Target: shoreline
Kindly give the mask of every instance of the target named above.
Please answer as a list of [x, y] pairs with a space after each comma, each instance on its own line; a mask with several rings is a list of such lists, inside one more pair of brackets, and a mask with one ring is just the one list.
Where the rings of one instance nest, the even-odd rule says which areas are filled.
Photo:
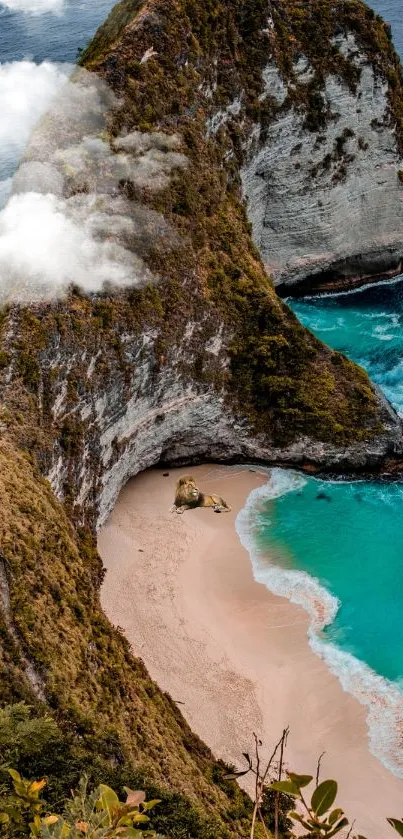
[[386, 839], [394, 834], [386, 822], [386, 816], [399, 817], [403, 800], [403, 783], [394, 776], [368, 751], [367, 710], [351, 694], [344, 692], [340, 682], [308, 645], [309, 616], [302, 608], [274, 594], [253, 578], [251, 559], [235, 531], [235, 519], [252, 490], [267, 483], [267, 473], [245, 468], [205, 465], [191, 469], [203, 491], [222, 495], [232, 507], [232, 513], [216, 515], [209, 509], [192, 510], [181, 516], [169, 513], [177, 477], [186, 470], [172, 469], [165, 478], [162, 470], [151, 470], [132, 479], [121, 493], [115, 508], [99, 535], [99, 550], [107, 571], [101, 594], [103, 608], [110, 620], [124, 630], [135, 654], [143, 659], [152, 678], [174, 698], [193, 730], [209, 745], [215, 755], [243, 769], [242, 752], [250, 750], [255, 730], [268, 752], [286, 724], [291, 728], [286, 761], [292, 771], [315, 774], [317, 757], [325, 750], [321, 777], [334, 777], [339, 783], [338, 802], [351, 820], [357, 819], [356, 829], [372, 839]]
[[[295, 568], [291, 558], [291, 566], [268, 562], [266, 549], [261, 553], [259, 549], [260, 511], [262, 500], [266, 509], [267, 502], [300, 488], [309, 480], [294, 471], [273, 468], [268, 476], [268, 483], [251, 491], [244, 506], [238, 514], [235, 523], [239, 539], [248, 552], [251, 560], [254, 579], [265, 586], [272, 593], [286, 598], [292, 603], [302, 607], [309, 617], [308, 641], [311, 648], [326, 664], [329, 670], [336, 675], [344, 691], [350, 694], [366, 709], [369, 747], [372, 754], [396, 777], [403, 781], [403, 750], [397, 734], [403, 730], [403, 694], [394, 683], [372, 670], [370, 666], [326, 637], [322, 631], [334, 623], [342, 603], [317, 578], [306, 572]], [[255, 535], [256, 524], [259, 530]]]

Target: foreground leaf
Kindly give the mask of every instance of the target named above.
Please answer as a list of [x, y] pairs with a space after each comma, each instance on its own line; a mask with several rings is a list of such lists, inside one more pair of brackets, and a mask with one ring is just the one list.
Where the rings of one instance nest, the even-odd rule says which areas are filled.
[[343, 815], [343, 811], [341, 808], [337, 808], [331, 812], [328, 818], [328, 822], [332, 825], [336, 823], [339, 818]]
[[[403, 821], [392, 818], [388, 818], [387, 820], [390, 825], [399, 833], [399, 835], [403, 837]], [[356, 838], [359, 839], [359, 837]]]
[[286, 793], [295, 797], [299, 797], [299, 788], [290, 780], [282, 781], [274, 782], [270, 785], [270, 789], [281, 792]]
[[338, 786], [335, 780], [325, 780], [317, 787], [313, 793], [311, 800], [311, 806], [317, 816], [322, 816], [328, 811], [333, 804], [337, 795]]
[[287, 772], [288, 777], [299, 789], [308, 786], [311, 781], [313, 780], [313, 776], [309, 775], [300, 775], [291, 772]]
[[100, 797], [97, 805], [99, 809], [107, 809], [108, 811], [112, 811], [116, 809], [119, 805], [119, 800], [117, 794], [108, 786], [101, 783], [99, 787], [100, 793]]
[[331, 837], [335, 836], [342, 828], [347, 827], [349, 823], [348, 818], [344, 817], [337, 823], [332, 831], [327, 833], [327, 835], [328, 839], [331, 839]]
[[144, 791], [137, 790], [135, 791], [125, 786], [125, 792], [127, 793], [126, 804], [133, 806], [137, 806], [145, 801], [146, 796]]

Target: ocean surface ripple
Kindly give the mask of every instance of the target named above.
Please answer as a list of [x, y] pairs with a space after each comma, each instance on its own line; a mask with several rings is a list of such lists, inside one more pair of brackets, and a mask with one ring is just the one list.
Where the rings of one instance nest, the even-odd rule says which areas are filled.
[[[388, 498], [388, 488], [375, 483], [362, 482], [355, 484], [344, 482], [330, 483], [304, 477], [295, 472], [277, 468], [272, 470], [267, 484], [252, 491], [245, 506], [237, 516], [236, 527], [241, 542], [250, 554], [255, 579], [275, 594], [285, 597], [304, 608], [311, 618], [308, 635], [311, 648], [340, 680], [342, 687], [366, 707], [370, 750], [398, 778], [403, 778], [403, 695], [399, 676], [403, 671], [403, 651], [401, 621], [403, 598], [401, 559], [403, 552], [402, 527], [392, 550], [383, 556], [379, 552], [379, 539], [374, 538], [377, 528], [387, 539], [390, 527], [397, 526], [403, 503], [403, 487], [394, 485], [394, 498]], [[378, 506], [386, 503], [389, 514], [388, 522], [374, 515]], [[354, 505], [366, 510], [365, 522], [355, 515]], [[379, 580], [378, 574], [390, 561], [385, 581]], [[391, 679], [382, 674], [382, 670], [390, 671]]]
[[[303, 606], [311, 616], [309, 637], [311, 646], [339, 678], [344, 687], [367, 706], [371, 750], [396, 774], [403, 778], [403, 756], [400, 744], [403, 727], [402, 695], [399, 682], [403, 681], [403, 639], [400, 627], [403, 604], [403, 575], [400, 570], [403, 547], [401, 520], [403, 489], [361, 483], [357, 500], [357, 484], [321, 485], [294, 472], [275, 469], [266, 486], [253, 492], [236, 520], [240, 539], [250, 552], [255, 578], [273, 591]], [[4, 123], [0, 131], [0, 209], [6, 203], [12, 180], [33, 123], [45, 112], [76, 59], [78, 48], [84, 48], [113, 5], [113, 0], [100, 0], [96, 3], [85, 0], [0, 0], [0, 105]], [[340, 297], [304, 300], [292, 305], [303, 323], [328, 343], [362, 364], [403, 415], [403, 281]], [[403, 53], [403, 18], [398, 0], [372, 0], [373, 8], [391, 22], [396, 45]]]

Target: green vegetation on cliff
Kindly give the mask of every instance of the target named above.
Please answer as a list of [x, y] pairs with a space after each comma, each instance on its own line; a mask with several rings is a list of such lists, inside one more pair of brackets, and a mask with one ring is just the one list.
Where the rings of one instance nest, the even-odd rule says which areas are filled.
[[[157, 194], [126, 181], [119, 183], [123, 195], [163, 214], [178, 236], [172, 248], [164, 251], [156, 240], [147, 254], [147, 264], [159, 279], [158, 285], [90, 298], [74, 290], [66, 302], [13, 309], [2, 314], [0, 485], [0, 684], [2, 705], [26, 702], [33, 710], [7, 710], [14, 724], [39, 732], [43, 748], [31, 751], [17, 742], [7, 761], [24, 775], [49, 778], [46, 793], [49, 805], [58, 807], [85, 771], [94, 785], [104, 781], [122, 794], [124, 785], [145, 790], [148, 799], [162, 799], [161, 809], [153, 819], [153, 827], [174, 839], [222, 839], [245, 836], [253, 804], [225, 775], [227, 770], [191, 731], [174, 701], [157, 688], [119, 630], [112, 628], [100, 609], [99, 592], [103, 571], [96, 551], [94, 526], [104, 469], [99, 449], [76, 408], [84, 394], [94, 399], [117, 380], [128, 393], [133, 371], [125, 355], [122, 336], [152, 332], [152, 373], [156, 378], [176, 356], [174, 374], [200, 394], [215, 391], [252, 436], [258, 432], [269, 446], [280, 448], [303, 437], [341, 447], [374, 438], [382, 431], [386, 415], [364, 371], [316, 340], [277, 297], [254, 245], [240, 190], [239, 167], [243, 152], [243, 133], [257, 120], [267, 124], [275, 115], [276, 103], [261, 104], [262, 69], [272, 48], [289, 73], [291, 56], [303, 49], [315, 65], [317, 88], [300, 92], [300, 103], [312, 117], [322, 74], [330, 65], [354, 83], [352, 70], [330, 43], [337, 26], [356, 30], [365, 48], [391, 83], [391, 112], [398, 121], [399, 84], [397, 64], [383, 25], [359, 1], [326, 6], [324, 31], [319, 0], [311, 2], [309, 22], [304, 3], [273, 2], [274, 31], [267, 32], [267, 3], [262, 0], [149, 0], [148, 4], [124, 0], [113, 11], [81, 59], [86, 66], [104, 76], [120, 98], [109, 117], [110, 139], [133, 130], [178, 134], [189, 165], [174, 175], [169, 186]], [[207, 133], [205, 121], [243, 92], [245, 128], [232, 119], [214, 135]], [[92, 494], [84, 510], [75, 491], [87, 446], [91, 460]], [[191, 357], [183, 359], [178, 351], [189, 323], [203, 324]], [[59, 457], [63, 505], [57, 501], [43, 475]], [[220, 334], [230, 364], [221, 364], [204, 346]], [[65, 410], [61, 417], [53, 410], [60, 376], [65, 384]], [[126, 442], [118, 438], [112, 442], [115, 461]], [[95, 359], [93, 376], [88, 377], [88, 359]], [[156, 54], [141, 61], [152, 46]]]
[[[173, 272], [186, 296], [199, 294], [201, 316], [213, 307], [233, 334], [230, 341], [231, 375], [226, 385], [238, 410], [246, 415], [255, 431], [266, 431], [276, 445], [287, 444], [301, 435], [342, 445], [379, 433], [382, 423], [367, 375], [337, 354], [327, 349], [302, 327], [275, 294], [251, 239], [251, 231], [240, 196], [239, 165], [242, 155], [242, 139], [256, 121], [265, 126], [279, 108], [270, 96], [262, 102], [262, 72], [272, 52], [285, 77], [293, 75], [293, 60], [303, 51], [316, 71], [309, 85], [297, 85], [282, 107], [296, 105], [305, 110], [308, 123], [320, 119], [320, 91], [327, 73], [336, 73], [354, 88], [358, 71], [336, 47], [332, 38], [341, 32], [353, 32], [376, 69], [389, 82], [393, 116], [400, 131], [401, 101], [400, 68], [384, 23], [360, 1], [332, 5], [316, 0], [312, 3], [274, 2], [271, 29], [266, 3], [229, 0], [220, 3], [179, 0], [171, 3], [143, 4], [138, 16], [125, 23], [133, 4], [124, 1], [117, 6], [81, 59], [84, 65], [102, 74], [123, 100], [109, 120], [112, 136], [136, 130], [178, 132], [190, 167], [180, 172], [162, 195], [132, 194], [161, 212], [174, 224], [184, 243], [183, 259], [168, 260], [155, 254], [150, 266], [170, 284]], [[206, 131], [206, 121], [237, 99], [242, 103], [242, 117], [229, 118], [215, 135]], [[208, 370], [204, 360], [196, 373], [208, 380]], [[155, 54], [146, 61], [141, 60], [152, 46]]]
[[[172, 837], [227, 837], [223, 819], [237, 835], [250, 807], [246, 796], [221, 779], [225, 771], [187, 725], [174, 702], [151, 681], [142, 662], [134, 658], [124, 637], [108, 623], [99, 606], [99, 587], [103, 574], [93, 538], [87, 531], [74, 531], [63, 509], [26, 455], [3, 443], [0, 447], [0, 496], [2, 507], [0, 531], [0, 594], [9, 607], [1, 609], [0, 677], [2, 704], [24, 699], [33, 705], [33, 720], [21, 709], [5, 719], [0, 715], [0, 763], [9, 762], [22, 773], [49, 777], [48, 796], [53, 805], [61, 801], [85, 770], [93, 782], [110, 782], [121, 791], [124, 784], [146, 789], [148, 797], [164, 800], [164, 826]], [[1, 726], [14, 732], [15, 747], [1, 739]], [[32, 731], [38, 731], [40, 747], [36, 748]], [[175, 814], [176, 827], [171, 826]], [[37, 715], [42, 723], [34, 722]]]

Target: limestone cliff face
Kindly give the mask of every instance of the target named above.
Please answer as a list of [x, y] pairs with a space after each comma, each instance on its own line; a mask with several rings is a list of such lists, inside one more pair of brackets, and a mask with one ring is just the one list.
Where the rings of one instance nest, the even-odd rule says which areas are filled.
[[[359, 80], [354, 92], [338, 77], [330, 74], [325, 80], [322, 94], [325, 107], [329, 114], [326, 126], [316, 131], [307, 132], [302, 115], [293, 106], [280, 113], [268, 130], [262, 148], [259, 142], [259, 125], [248, 150], [246, 162], [242, 170], [242, 180], [255, 242], [276, 285], [283, 285], [288, 290], [300, 282], [337, 287], [337, 283], [354, 284], [367, 278], [402, 272], [403, 236], [403, 189], [398, 174], [403, 165], [399, 152], [395, 127], [391, 121], [387, 83], [374, 72], [352, 35], [337, 37], [335, 44], [359, 71]], [[301, 58], [293, 67], [299, 83], [309, 80], [309, 65]], [[278, 75], [279, 103], [285, 101], [287, 90]], [[267, 77], [276, 81], [276, 68], [268, 65]]]
[[285, 84], [275, 64], [269, 64], [264, 71], [268, 95], [275, 95], [280, 110], [260, 143], [261, 127], [257, 124], [247, 148], [246, 161], [242, 169], [242, 182], [255, 242], [276, 285], [292, 293], [293, 286], [334, 288], [357, 284], [373, 277], [401, 273], [403, 249], [403, 186], [398, 174], [403, 165], [394, 122], [391, 118], [387, 81], [378, 74], [351, 32], [334, 37], [334, 46], [358, 70], [356, 87], [352, 90], [343, 79], [331, 73], [324, 78], [321, 96], [327, 116], [324, 124], [308, 132], [304, 114], [292, 104], [283, 108], [289, 94], [289, 85], [310, 85], [314, 71], [302, 54], [293, 65], [294, 80]]
[[[219, 815], [206, 832], [184, 818], [183, 836], [228, 838], [246, 833], [209, 750], [191, 735], [173, 702], [162, 695], [100, 610], [98, 594], [102, 573], [93, 539], [126, 479], [159, 462], [188, 464], [201, 459], [291, 464], [316, 470], [377, 470], [390, 459], [399, 461], [403, 451], [401, 421], [361, 369], [314, 338], [277, 296], [262, 260], [276, 268], [277, 281], [301, 281], [317, 269], [322, 275], [339, 263], [348, 274], [358, 258], [352, 231], [368, 215], [363, 234], [374, 260], [388, 268], [386, 253], [399, 257], [392, 217], [399, 204], [397, 144], [401, 135], [400, 72], [384, 26], [357, 0], [336, 4], [315, 0], [309, 4], [261, 0], [122, 0], [82, 57], [84, 65], [34, 134], [15, 182], [7, 213], [11, 221], [33, 205], [54, 222], [62, 255], [60, 274], [51, 259], [30, 262], [27, 277], [14, 273], [0, 318], [0, 478], [1, 518], [0, 677], [7, 699], [43, 697], [92, 761], [101, 757], [108, 767], [141, 766], [151, 779], [198, 802], [207, 820], [213, 806]], [[377, 240], [365, 190], [381, 177], [387, 179], [376, 192]], [[346, 115], [354, 104], [357, 121], [352, 127]], [[209, 780], [220, 776], [220, 789]]]
[[[83, 58], [88, 69], [78, 71], [34, 134], [14, 183], [12, 203], [43, 190], [69, 229], [84, 230], [93, 258], [82, 285], [96, 288], [105, 265], [114, 284], [88, 298], [78, 292], [54, 302], [52, 278], [35, 283], [36, 306], [14, 310], [4, 324], [4, 402], [11, 405], [20, 388], [28, 389], [40, 460], [56, 494], [79, 522], [103, 523], [126, 479], [159, 462], [188, 463], [205, 458], [291, 464], [338, 471], [376, 468], [386, 458], [400, 456], [402, 446], [400, 421], [359, 369], [315, 340], [276, 296], [253, 242], [251, 232], [265, 262], [278, 266], [277, 280], [293, 282], [334, 266], [336, 259], [351, 267], [356, 229], [370, 240], [372, 227], [391, 245], [390, 223], [399, 223], [400, 201], [396, 162], [398, 134], [385, 114], [389, 88], [378, 67], [381, 57], [388, 73], [396, 61], [382, 23], [374, 21], [361, 3], [348, 4], [329, 18], [322, 14], [321, 42], [317, 44], [319, 14], [311, 20], [294, 20], [288, 4], [274, 4], [269, 16], [266, 3], [239, 4], [231, 0], [210, 8], [196, 2], [132, 4], [126, 0], [114, 10]], [[376, 37], [385, 37], [385, 53], [367, 54]], [[369, 184], [382, 178], [388, 180], [367, 195]], [[309, 264], [304, 264], [300, 248], [310, 249]], [[14, 421], [13, 432], [24, 441], [24, 432]], [[24, 304], [27, 287], [21, 285], [20, 298]], [[313, 25], [308, 44], [302, 40]]]
[[[238, 71], [240, 62], [235, 59], [232, 99], [208, 117], [208, 131], [227, 139], [231, 158], [235, 135], [243, 190], [253, 231], [253, 239], [276, 286], [284, 293], [323, 288], [333, 289], [361, 284], [370, 278], [399, 274], [402, 269], [403, 209], [402, 156], [402, 79], [399, 63], [388, 40], [388, 28], [360, 3], [342, 3], [333, 8], [319, 1], [303, 8], [291, 2], [270, 2], [265, 21], [256, 22], [255, 35], [260, 48], [253, 51], [252, 63], [245, 55], [247, 74]], [[259, 73], [260, 84], [251, 103], [249, 72]], [[222, 103], [222, 91], [213, 85], [206, 90], [213, 104], [218, 92]]]

